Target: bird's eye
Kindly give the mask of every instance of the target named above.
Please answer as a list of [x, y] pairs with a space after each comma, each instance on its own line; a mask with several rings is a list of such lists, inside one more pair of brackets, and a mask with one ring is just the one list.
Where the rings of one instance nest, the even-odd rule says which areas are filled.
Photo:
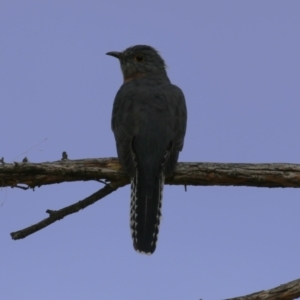
[[138, 62], [142, 62], [144, 60], [144, 56], [142, 54], [138, 54], [133, 58]]

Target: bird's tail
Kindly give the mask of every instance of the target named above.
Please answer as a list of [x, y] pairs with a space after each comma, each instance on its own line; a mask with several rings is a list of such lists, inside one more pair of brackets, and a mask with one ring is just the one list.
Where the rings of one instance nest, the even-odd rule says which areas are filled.
[[131, 180], [131, 197], [130, 220], [130, 224], [134, 247], [136, 251], [150, 255], [155, 251], [159, 230], [161, 214], [162, 200], [164, 181], [164, 174], [162, 170], [150, 174], [145, 172], [144, 169], [137, 167], [134, 177]]

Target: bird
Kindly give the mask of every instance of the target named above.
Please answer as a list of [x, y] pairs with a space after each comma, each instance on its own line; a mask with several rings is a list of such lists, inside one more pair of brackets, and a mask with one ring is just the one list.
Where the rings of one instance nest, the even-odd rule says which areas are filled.
[[166, 177], [172, 176], [178, 161], [179, 153], [183, 148], [187, 122], [187, 111], [185, 98], [182, 90], [171, 82], [167, 75], [165, 62], [157, 50], [147, 45], [135, 45], [121, 52], [113, 51], [105, 53], [119, 60], [124, 81], [117, 93], [114, 100], [112, 112], [111, 126], [115, 138], [118, 157], [121, 166], [130, 177], [131, 187], [130, 218], [130, 226], [134, 249], [138, 252], [150, 255], [155, 251], [160, 226], [163, 190]]

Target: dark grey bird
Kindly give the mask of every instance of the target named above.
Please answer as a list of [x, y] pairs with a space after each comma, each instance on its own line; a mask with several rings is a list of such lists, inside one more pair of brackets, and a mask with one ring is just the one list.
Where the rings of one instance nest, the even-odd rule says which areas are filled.
[[115, 137], [118, 156], [120, 163], [131, 178], [131, 198], [130, 223], [134, 248], [139, 252], [151, 254], [155, 251], [158, 236], [161, 214], [163, 188], [166, 177], [172, 175], [177, 163], [179, 154], [183, 147], [187, 120], [187, 112], [184, 95], [181, 89], [171, 83], [167, 75], [165, 62], [155, 49], [146, 45], [138, 45], [129, 48], [122, 52], [110, 52], [106, 54], [119, 59], [123, 75], [124, 82], [117, 93], [114, 101], [112, 115], [112, 129]]

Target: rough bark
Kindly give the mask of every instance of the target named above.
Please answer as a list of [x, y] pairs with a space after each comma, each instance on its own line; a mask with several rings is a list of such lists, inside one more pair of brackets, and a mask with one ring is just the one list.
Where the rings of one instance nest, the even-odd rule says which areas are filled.
[[[289, 187], [300, 188], [300, 164], [294, 164], [283, 163], [257, 164], [235, 163], [187, 163], [179, 163], [174, 174], [171, 178], [167, 178], [166, 184], [177, 185], [213, 186], [217, 185], [222, 186], [241, 186], [264, 187]], [[35, 163], [24, 162], [8, 164], [4, 163], [0, 164], [0, 187], [15, 187], [21, 185], [25, 185], [31, 188], [39, 187], [43, 185], [74, 181], [105, 180], [110, 182], [117, 181], [123, 181], [129, 183], [129, 178], [122, 170], [116, 158], [102, 158], [98, 159], [64, 160], [51, 162]]]
[[288, 300], [297, 299], [300, 295], [300, 279], [296, 279], [298, 280], [295, 280], [271, 289], [270, 290], [266, 290], [254, 293], [244, 296], [227, 299], [225, 300]]

